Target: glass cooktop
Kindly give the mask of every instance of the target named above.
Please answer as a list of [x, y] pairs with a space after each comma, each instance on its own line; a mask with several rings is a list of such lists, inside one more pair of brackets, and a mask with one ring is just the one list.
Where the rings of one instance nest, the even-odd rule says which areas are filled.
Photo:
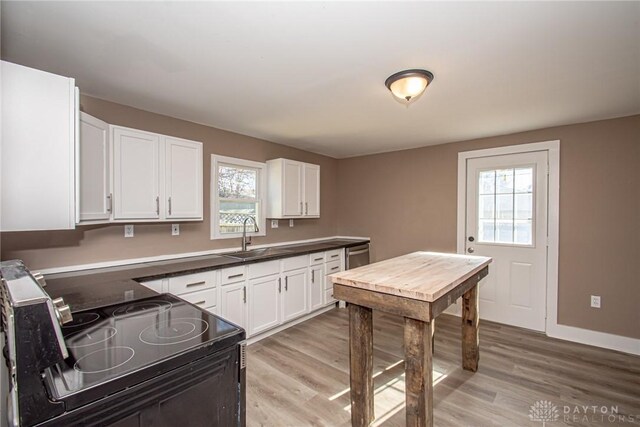
[[[49, 390], [55, 399], [63, 399], [67, 396], [116, 382], [118, 387], [134, 384], [150, 377], [143, 372], [151, 367], [156, 376], [163, 368], [172, 369], [176, 363], [185, 364], [195, 357], [202, 357], [202, 349], [209, 353], [234, 345], [245, 337], [242, 329], [170, 295], [163, 294], [151, 298], [73, 314], [73, 321], [62, 328], [69, 354], [64, 364], [52, 368], [46, 373]], [[103, 390], [105, 395], [115, 390]]]

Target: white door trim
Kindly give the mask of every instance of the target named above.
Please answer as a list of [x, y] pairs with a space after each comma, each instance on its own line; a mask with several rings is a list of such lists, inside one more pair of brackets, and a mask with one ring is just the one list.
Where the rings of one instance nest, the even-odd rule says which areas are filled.
[[549, 164], [548, 199], [548, 232], [546, 310], [546, 336], [621, 351], [633, 354], [640, 355], [640, 340], [627, 337], [558, 324], [558, 269], [559, 247], [559, 233], [560, 147], [560, 140], [523, 144], [462, 152], [458, 153], [457, 223], [457, 252], [462, 254], [465, 250], [466, 202], [466, 168], [467, 160], [472, 158], [522, 153], [534, 151], [547, 151]]

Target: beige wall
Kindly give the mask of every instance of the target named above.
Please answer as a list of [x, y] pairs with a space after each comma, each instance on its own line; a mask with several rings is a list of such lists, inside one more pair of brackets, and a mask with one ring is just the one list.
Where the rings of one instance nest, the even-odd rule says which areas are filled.
[[[560, 139], [560, 236], [558, 321], [562, 324], [636, 338], [640, 338], [640, 187], [640, 115], [624, 118], [552, 128], [516, 134], [341, 160], [338, 169], [339, 234], [371, 236], [373, 260], [380, 260], [417, 250], [456, 251], [457, 154], [462, 151]], [[602, 309], [589, 308], [591, 294], [602, 296]]]
[[182, 223], [180, 236], [171, 236], [169, 223], [157, 224], [135, 224], [135, 238], [123, 238], [123, 225], [83, 226], [71, 231], [25, 232], [1, 233], [1, 259], [20, 258], [34, 269], [57, 266], [66, 266], [112, 260], [117, 260], [186, 252], [193, 252], [240, 245], [240, 239], [210, 240], [209, 190], [210, 176], [210, 154], [217, 154], [259, 161], [282, 157], [321, 165], [321, 219], [296, 220], [293, 228], [288, 228], [288, 221], [281, 220], [279, 229], [272, 229], [267, 224], [267, 236], [253, 239], [255, 244], [259, 244], [331, 236], [335, 235], [337, 223], [335, 199], [337, 160], [285, 146], [201, 125], [128, 107], [89, 97], [83, 96], [80, 101], [82, 110], [110, 123], [203, 142], [204, 160], [204, 221], [195, 223]]

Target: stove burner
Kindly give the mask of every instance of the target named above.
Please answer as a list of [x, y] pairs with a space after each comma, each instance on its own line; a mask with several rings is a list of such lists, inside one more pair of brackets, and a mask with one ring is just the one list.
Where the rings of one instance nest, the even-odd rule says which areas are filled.
[[74, 313], [72, 322], [68, 323], [63, 326], [63, 329], [74, 328], [88, 325], [95, 322], [100, 318], [100, 314], [88, 312], [90, 313]]
[[120, 346], [116, 346], [95, 351], [84, 356], [77, 360], [74, 365], [74, 370], [84, 374], [95, 374], [111, 370], [123, 365], [131, 360], [136, 352], [130, 347]]
[[112, 327], [102, 327], [89, 331], [84, 331], [76, 335], [70, 337], [65, 340], [68, 348], [72, 348], [73, 349], [86, 347], [107, 341], [108, 340], [117, 334], [117, 330]]
[[120, 307], [113, 312], [113, 317], [119, 317], [134, 314], [137, 316], [153, 315], [170, 310], [172, 306], [170, 302], [159, 300], [149, 300], [147, 301], [139, 302]]
[[209, 329], [209, 323], [201, 319], [191, 318], [177, 318], [170, 321], [152, 325], [146, 328], [140, 333], [139, 338], [142, 342], [151, 345], [171, 345], [185, 342], [198, 337], [204, 334]]

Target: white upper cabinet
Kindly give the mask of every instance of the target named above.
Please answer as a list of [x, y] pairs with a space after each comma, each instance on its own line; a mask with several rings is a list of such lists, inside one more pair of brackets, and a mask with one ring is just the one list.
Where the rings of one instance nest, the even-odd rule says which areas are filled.
[[104, 221], [110, 218], [112, 207], [110, 176], [110, 170], [111, 144], [108, 124], [81, 111], [80, 116], [79, 170], [79, 221]]
[[268, 218], [317, 218], [320, 214], [320, 166], [281, 158], [267, 161], [268, 175]]
[[308, 164], [304, 164], [304, 171], [304, 216], [319, 217], [320, 213], [320, 168], [318, 165]]
[[303, 172], [303, 167], [302, 163], [288, 160], [283, 160], [282, 165], [283, 170], [282, 183], [282, 188], [281, 192], [282, 196], [282, 208], [283, 216], [300, 216], [303, 212], [303, 190], [302, 186]]
[[76, 127], [78, 110], [77, 93], [74, 79], [68, 78], [2, 61], [1, 65], [2, 121], [2, 152], [0, 170], [1, 196], [0, 231], [75, 229], [76, 217], [75, 194], [75, 169]]
[[114, 126], [112, 129], [114, 162], [114, 219], [160, 219], [160, 185], [159, 181], [160, 151], [160, 139], [159, 135], [131, 129]]
[[201, 143], [169, 137], [165, 137], [165, 189], [167, 218], [176, 219], [190, 219], [203, 217], [203, 178], [202, 174], [203, 164], [202, 144]]

